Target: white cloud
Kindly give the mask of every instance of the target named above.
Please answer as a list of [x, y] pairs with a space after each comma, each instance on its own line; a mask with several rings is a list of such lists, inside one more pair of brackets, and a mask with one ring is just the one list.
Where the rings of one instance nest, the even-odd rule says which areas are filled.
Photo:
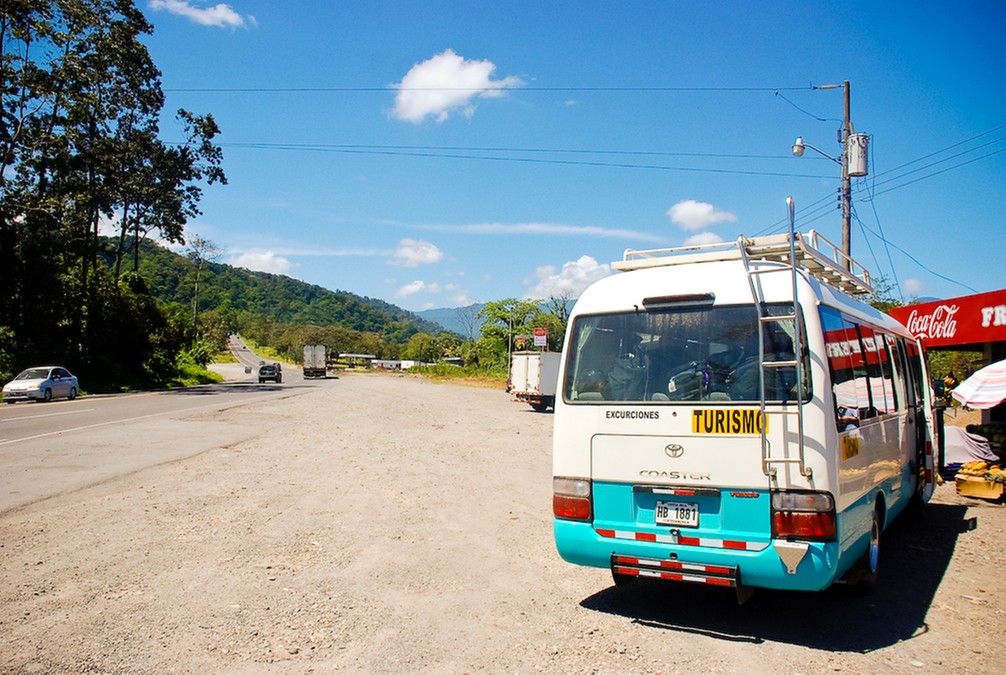
[[443, 259], [443, 254], [436, 245], [426, 241], [405, 238], [401, 240], [392, 255], [389, 264], [405, 267], [416, 267], [422, 264], [431, 264], [439, 262]]
[[475, 303], [477, 301], [465, 291], [459, 291], [450, 295], [450, 300], [453, 305], [459, 307], [466, 307]]
[[538, 282], [527, 292], [526, 299], [545, 299], [565, 296], [571, 298], [576, 298], [592, 283], [611, 274], [610, 267], [606, 264], [598, 264], [594, 258], [584, 255], [577, 260], [566, 262], [557, 274], [554, 266], [542, 266], [537, 269], [535, 275]]
[[652, 234], [640, 231], [592, 226], [580, 226], [551, 223], [533, 223], [482, 223], [456, 226], [444, 225], [436, 225], [416, 226], [423, 229], [478, 234], [541, 235], [556, 235], [565, 236], [610, 238], [625, 240], [662, 241], [662, 238]]
[[403, 286], [395, 293], [395, 297], [400, 298], [407, 298], [420, 293], [435, 294], [441, 291], [440, 285], [436, 283], [427, 283], [421, 280], [416, 280]]
[[926, 286], [924, 282], [918, 279], [910, 278], [902, 281], [902, 288], [903, 292], [910, 296], [918, 296], [925, 290]]
[[207, 26], [236, 28], [243, 27], [248, 24], [256, 25], [256, 19], [252, 16], [243, 17], [227, 4], [220, 3], [211, 7], [203, 8], [194, 6], [189, 0], [150, 0], [149, 4], [150, 8], [156, 11], [165, 10], [172, 14], [185, 17], [201, 25]]
[[691, 236], [685, 239], [684, 244], [686, 246], [713, 244], [722, 242], [724, 240], [718, 235], [711, 232], [703, 232]]
[[719, 222], [734, 222], [737, 218], [733, 213], [718, 210], [711, 204], [690, 200], [681, 200], [666, 212], [672, 222], [687, 230], [700, 230]]
[[343, 248], [301, 248], [290, 247], [286, 248], [279, 248], [273, 249], [275, 253], [286, 256], [319, 257], [387, 257], [393, 255], [393, 251], [385, 249]]
[[490, 79], [497, 66], [487, 60], [467, 60], [448, 49], [425, 61], [414, 65], [398, 84], [394, 85], [398, 90], [392, 115], [401, 120], [420, 123], [430, 116], [440, 122], [445, 121], [452, 110], [459, 110], [467, 117], [474, 115], [476, 98], [493, 98], [503, 96], [505, 89], [520, 86], [522, 82], [519, 77], [509, 76], [499, 80]]
[[121, 212], [115, 210], [110, 219], [104, 214], [99, 214], [98, 232], [99, 236], [108, 237], [119, 237], [121, 230]]
[[227, 262], [231, 265], [245, 268], [250, 270], [278, 274], [285, 274], [292, 268], [292, 263], [286, 258], [278, 255], [271, 251], [265, 251], [253, 252], [249, 251], [231, 258]]

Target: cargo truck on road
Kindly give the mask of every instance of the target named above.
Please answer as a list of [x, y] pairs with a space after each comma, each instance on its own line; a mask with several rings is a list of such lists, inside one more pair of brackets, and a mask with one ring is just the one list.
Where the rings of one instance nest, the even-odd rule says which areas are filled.
[[512, 354], [511, 372], [507, 390], [512, 393], [516, 400], [528, 403], [535, 411], [542, 412], [554, 405], [561, 354], [554, 352], [519, 351]]
[[312, 378], [325, 378], [327, 375], [327, 348], [323, 345], [305, 345], [303, 349], [304, 358], [303, 361], [303, 374], [305, 379]]

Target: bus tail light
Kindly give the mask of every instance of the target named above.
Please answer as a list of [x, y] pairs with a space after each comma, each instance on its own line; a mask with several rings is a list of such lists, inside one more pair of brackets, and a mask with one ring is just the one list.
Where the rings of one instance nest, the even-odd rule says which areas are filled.
[[773, 492], [771, 501], [773, 537], [779, 539], [796, 539], [818, 541], [833, 541], [836, 537], [836, 518], [834, 500], [831, 494], [820, 492]]
[[555, 477], [553, 481], [553, 513], [556, 518], [583, 521], [589, 521], [592, 515], [591, 500], [591, 484], [589, 480], [583, 479]]

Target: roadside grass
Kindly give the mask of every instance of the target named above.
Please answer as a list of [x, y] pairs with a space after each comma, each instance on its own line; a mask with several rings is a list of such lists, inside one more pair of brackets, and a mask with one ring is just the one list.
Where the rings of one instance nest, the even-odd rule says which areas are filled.
[[444, 382], [482, 388], [492, 388], [505, 389], [507, 377], [506, 372], [497, 372], [490, 370], [439, 364], [431, 366], [417, 366], [401, 372], [409, 375], [418, 376], [437, 382]]
[[238, 360], [234, 354], [228, 350], [225, 350], [214, 355], [212, 359], [212, 363], [222, 364], [231, 363], [238, 363]]
[[188, 353], [184, 353], [177, 359], [177, 374], [167, 384], [168, 388], [185, 387], [206, 384], [214, 384], [223, 382], [223, 377], [219, 374], [209, 370], [195, 361]]

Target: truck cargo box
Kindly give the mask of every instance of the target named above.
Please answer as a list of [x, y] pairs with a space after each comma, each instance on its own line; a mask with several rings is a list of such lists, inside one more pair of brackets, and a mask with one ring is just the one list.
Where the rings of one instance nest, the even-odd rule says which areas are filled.
[[528, 403], [534, 410], [543, 411], [554, 405], [561, 354], [554, 352], [521, 351], [513, 353], [512, 357], [509, 390], [514, 396], [516, 400]]

